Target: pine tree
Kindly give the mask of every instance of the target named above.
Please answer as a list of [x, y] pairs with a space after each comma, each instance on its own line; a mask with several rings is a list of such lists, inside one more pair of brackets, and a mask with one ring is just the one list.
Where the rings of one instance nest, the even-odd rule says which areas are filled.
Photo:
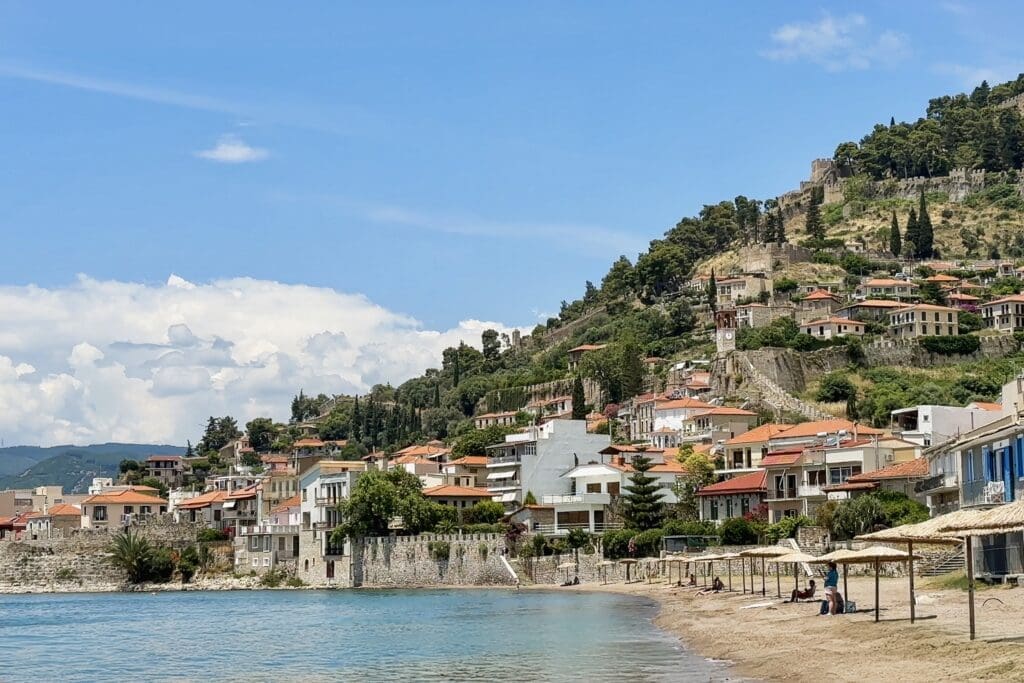
[[858, 412], [857, 395], [856, 391], [851, 391], [848, 396], [846, 406], [846, 418], [849, 420], [855, 420], [859, 417]]
[[460, 359], [462, 343], [460, 341], [460, 345], [455, 349], [455, 353], [453, 355], [453, 386], [457, 387], [460, 381]]
[[622, 397], [626, 398], [636, 396], [642, 393], [645, 371], [641, 357], [641, 350], [635, 339], [628, 338], [621, 343], [619, 359], [619, 379]]
[[889, 250], [894, 256], [899, 257], [901, 250], [901, 235], [899, 227], [898, 220], [895, 210], [892, 213], [889, 246]]
[[910, 210], [904, 235], [902, 251], [908, 256], [912, 258], [916, 256], [917, 245], [919, 241], [919, 225], [916, 210], [912, 207]]
[[572, 393], [572, 420], [582, 420], [586, 419], [585, 393], [583, 383], [581, 378], [578, 374], [574, 379]]
[[776, 213], [775, 220], [775, 241], [779, 243], [784, 243], [788, 241], [785, 232], [784, 222], [781, 209]]
[[652, 467], [651, 459], [641, 454], [633, 456], [632, 465], [634, 472], [629, 478], [630, 484], [623, 487], [627, 493], [623, 498], [623, 515], [626, 527], [642, 531], [660, 527], [664, 516], [664, 504], [661, 498], [661, 492], [656, 479], [646, 474]]
[[433, 400], [433, 408], [440, 408], [440, 389], [439, 384], [435, 383], [434, 387]]
[[895, 121], [894, 116], [891, 116], [889, 127], [894, 127], [895, 125]]
[[708, 304], [712, 312], [717, 311], [717, 284], [714, 269], [712, 269], [707, 285], [706, 296]]
[[934, 237], [933, 228], [927, 208], [927, 201], [923, 187], [920, 193], [918, 220], [917, 240], [915, 240], [916, 254], [917, 258], [931, 258], [933, 251]]
[[362, 418], [358, 396], [355, 396], [354, 405], [351, 417], [351, 422], [350, 429], [353, 440], [357, 442], [361, 439], [363, 431], [362, 430]]
[[815, 240], [822, 240], [825, 238], [824, 227], [821, 219], [820, 206], [823, 200], [823, 188], [819, 187], [815, 187], [812, 191], [805, 219], [805, 225], [806, 233]]
[[194, 452], [193, 447], [190, 440], [187, 440], [187, 444], [186, 451], [184, 457], [189, 458], [194, 456]]

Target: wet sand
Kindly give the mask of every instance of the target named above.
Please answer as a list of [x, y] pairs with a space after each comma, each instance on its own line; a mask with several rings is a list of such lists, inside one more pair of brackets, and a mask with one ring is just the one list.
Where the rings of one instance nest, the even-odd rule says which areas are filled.
[[[937, 587], [936, 581], [917, 579], [917, 623], [909, 622], [908, 579], [881, 579], [880, 622], [874, 623], [874, 577], [850, 577], [849, 597], [857, 603], [859, 613], [834, 617], [818, 616], [819, 602], [785, 603], [777, 597], [775, 582], [770, 579], [767, 597], [739, 593], [739, 576], [733, 579], [734, 592], [705, 596], [695, 596], [696, 590], [671, 587], [666, 583], [645, 583], [590, 585], [560, 589], [607, 591], [650, 597], [662, 605], [655, 623], [678, 636], [690, 647], [705, 657], [730, 661], [738, 675], [761, 680], [818, 681], [989, 681], [1024, 680], [1024, 588], [994, 587], [976, 593], [977, 641], [969, 641], [967, 591]], [[783, 595], [794, 586], [783, 579]]]

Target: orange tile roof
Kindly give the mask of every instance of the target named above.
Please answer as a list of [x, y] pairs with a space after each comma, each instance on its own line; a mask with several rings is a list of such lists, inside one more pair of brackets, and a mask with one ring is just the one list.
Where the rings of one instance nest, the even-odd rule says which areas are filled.
[[487, 457], [483, 455], [468, 455], [457, 459], [452, 460], [447, 464], [457, 464], [467, 466], [485, 466], [488, 461]]
[[297, 494], [289, 498], [284, 501], [279, 505], [271, 510], [271, 512], [279, 512], [301, 505], [301, 494]]
[[579, 351], [589, 351], [600, 350], [606, 347], [606, 344], [584, 344], [568, 350], [568, 353]]
[[863, 327], [865, 324], [859, 321], [845, 318], [831, 317], [800, 324], [800, 327], [810, 327], [815, 325], [824, 324], [851, 325]]
[[871, 490], [877, 488], [878, 484], [875, 482], [852, 482], [848, 480], [847, 482], [840, 484], [823, 486], [821, 491], [830, 492], [848, 491]]
[[422, 490], [423, 496], [434, 497], [454, 497], [477, 498], [490, 498], [492, 494], [488, 489], [465, 487], [450, 485], [441, 485]]
[[925, 278], [925, 281], [930, 282], [958, 282], [959, 278], [945, 274], [937, 274], [932, 276]]
[[435, 462], [419, 455], [407, 454], [398, 457], [391, 460], [389, 464], [392, 465], [417, 464], [436, 464]]
[[648, 453], [656, 453], [660, 454], [665, 452], [666, 449], [647, 447], [641, 445], [625, 444], [612, 444], [599, 451], [599, 453], [606, 454], [629, 453], [637, 453], [642, 451]]
[[982, 304], [983, 307], [987, 307], [1004, 303], [1024, 303], [1024, 294], [1018, 294], [1016, 295], [1011, 295], [1004, 297]]
[[52, 506], [46, 511], [45, 516], [81, 516], [82, 512], [81, 509], [75, 506], [61, 503]]
[[719, 406], [717, 407], [712, 407], [695, 415], [697, 417], [711, 415], [753, 416], [756, 417], [757, 413], [739, 408], [724, 406]]
[[226, 500], [237, 500], [255, 498], [258, 492], [258, 486], [254, 484], [240, 489], [236, 489], [228, 493]]
[[804, 300], [819, 300], [830, 299], [838, 301], [839, 297], [828, 291], [820, 288], [811, 292], [804, 297]]
[[92, 505], [115, 504], [147, 504], [166, 505], [167, 501], [156, 496], [145, 493], [137, 489], [127, 489], [122, 491], [114, 492], [102, 493], [91, 496], [83, 501], [83, 505], [88, 504]]
[[399, 456], [410, 455], [429, 457], [435, 457], [451, 453], [451, 448], [437, 446], [430, 444], [425, 445], [413, 445], [396, 451], [395, 455]]
[[981, 299], [975, 296], [959, 293], [949, 293], [946, 298], [953, 301], [958, 301], [969, 302], [980, 301]]
[[318, 448], [324, 446], [324, 442], [318, 439], [310, 438], [304, 438], [296, 441], [292, 444], [293, 448]]
[[227, 492], [214, 490], [207, 492], [184, 502], [179, 505], [179, 509], [198, 509], [206, 507], [218, 502], [224, 502], [228, 496]]
[[929, 464], [927, 458], [916, 458], [916, 459], [896, 464], [874, 471], [854, 475], [848, 478], [847, 482], [872, 482], [887, 479], [918, 478], [928, 477], [929, 471]]
[[1000, 403], [988, 402], [975, 401], [970, 404], [983, 410], [989, 411], [1000, 412], [1002, 411], [1002, 406]]
[[905, 303], [889, 300], [877, 299], [866, 299], [845, 307], [841, 310], [858, 307], [877, 308], [900, 308], [905, 306]]
[[920, 304], [907, 305], [897, 310], [892, 311], [889, 315], [894, 315], [910, 311], [917, 311], [950, 312], [960, 313], [959, 309], [951, 307], [920, 303]]
[[656, 410], [669, 410], [695, 408], [714, 408], [711, 404], [692, 398], [687, 397], [679, 399], [660, 399], [656, 401]]
[[787, 466], [792, 465], [799, 461], [803, 454], [802, 450], [797, 452], [789, 452], [770, 454], [763, 457], [761, 461], [761, 467], [768, 468], [768, 467]]
[[261, 462], [266, 464], [275, 463], [288, 463], [290, 459], [285, 455], [265, 455], [261, 457]]
[[766, 481], [767, 473], [764, 469], [760, 471], [746, 474], [701, 488], [696, 495], [724, 495], [766, 491]]
[[878, 287], [901, 286], [905, 286], [913, 288], [918, 288], [918, 285], [908, 281], [885, 278], [879, 278], [875, 279], [871, 279], [861, 285], [865, 287]]
[[730, 439], [725, 442], [725, 446], [763, 442], [791, 428], [793, 425], [785, 424], [767, 423]]
[[826, 420], [800, 423], [771, 439], [781, 439], [813, 437], [820, 433], [834, 434], [841, 430], [845, 430], [852, 435], [856, 428], [857, 434], [878, 435], [883, 434], [883, 430], [877, 429], [854, 423], [844, 419], [832, 419]]

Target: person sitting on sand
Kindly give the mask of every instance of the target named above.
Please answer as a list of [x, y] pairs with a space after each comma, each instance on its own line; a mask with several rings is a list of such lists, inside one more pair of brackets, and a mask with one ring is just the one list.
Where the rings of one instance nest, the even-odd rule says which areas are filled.
[[792, 591], [790, 603], [795, 601], [813, 598], [816, 590], [816, 584], [815, 580], [811, 579], [808, 588], [801, 590], [795, 589]]
[[713, 593], [717, 593], [721, 592], [725, 588], [724, 584], [719, 577], [715, 576], [713, 580], [711, 587], [707, 589], [702, 590], [696, 593], [696, 595], [705, 595]]
[[687, 586], [697, 586], [697, 579], [695, 574], [691, 573], [689, 576], [688, 582]]

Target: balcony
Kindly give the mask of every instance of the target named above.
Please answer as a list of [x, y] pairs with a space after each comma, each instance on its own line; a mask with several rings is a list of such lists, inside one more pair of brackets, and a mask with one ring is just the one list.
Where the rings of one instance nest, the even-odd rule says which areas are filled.
[[487, 483], [487, 491], [494, 491], [513, 490], [521, 488], [521, 480], [516, 478], [494, 480]]
[[594, 505], [610, 505], [612, 496], [608, 493], [577, 493], [579, 494], [559, 495], [553, 495], [543, 496], [542, 500], [543, 504], [548, 505], [587, 504]]
[[281, 525], [263, 524], [261, 525], [247, 525], [239, 526], [238, 535], [289, 534], [298, 534], [301, 528], [301, 525]]
[[797, 489], [797, 493], [798, 497], [819, 497], [827, 495], [822, 490], [822, 485], [800, 485]]
[[313, 523], [313, 529], [319, 531], [328, 531], [333, 529], [338, 526], [339, 522], [321, 521]]
[[315, 505], [319, 507], [334, 507], [341, 503], [343, 499], [332, 497], [315, 497]]
[[496, 467], [514, 464], [519, 464], [521, 461], [521, 455], [511, 455], [513, 456], [491, 457], [488, 458], [487, 467]]
[[947, 474], [937, 474], [915, 484], [915, 492], [920, 493], [936, 493], [955, 490], [958, 488], [958, 481], [955, 474], [951, 473]]
[[783, 488], [777, 488], [769, 489], [767, 499], [770, 500], [786, 500], [798, 498], [798, 487], [785, 487]]
[[962, 487], [963, 507], [997, 505], [1007, 502], [1005, 494], [1005, 485], [1003, 481], [990, 481], [983, 479], [964, 482]]
[[607, 523], [594, 523], [592, 530], [589, 524], [564, 524], [560, 525], [550, 524], [537, 524], [535, 530], [539, 533], [546, 535], [567, 535], [571, 529], [582, 529], [594, 533], [602, 533], [606, 531], [613, 530], [622, 529], [624, 525], [620, 522], [609, 522]]

